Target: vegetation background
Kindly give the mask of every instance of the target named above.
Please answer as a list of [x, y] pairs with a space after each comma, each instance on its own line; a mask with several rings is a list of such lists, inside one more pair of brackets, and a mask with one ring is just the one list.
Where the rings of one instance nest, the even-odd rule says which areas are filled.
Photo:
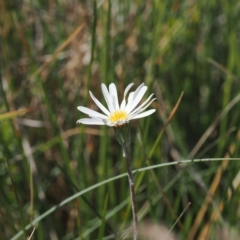
[[[149, 88], [147, 94], [154, 93], [157, 99], [150, 107], [158, 110], [151, 117], [131, 122], [133, 169], [137, 169], [187, 159], [240, 157], [239, 141], [240, 137], [240, 4], [238, 0], [204, 0], [200, 1], [192, 0], [98, 0], [0, 0], [1, 61], [0, 112], [0, 239], [26, 239], [33, 233], [31, 239], [90, 239], [117, 239], [110, 236], [115, 232], [124, 232], [131, 220], [131, 209], [128, 184], [126, 176], [99, 186], [71, 200], [75, 194], [105, 180], [126, 172], [125, 164], [120, 147], [115, 139], [113, 129], [106, 127], [76, 125], [76, 121], [84, 116], [76, 109], [79, 104], [98, 110], [88, 93], [89, 89], [104, 103], [100, 87], [102, 82], [108, 85], [113, 82], [117, 85], [120, 97], [128, 83], [135, 82], [134, 89], [144, 81]], [[177, 234], [178, 239], [238, 239], [240, 222], [240, 161], [210, 161], [167, 166], [135, 173], [138, 212], [141, 227], [147, 220], [157, 224], [163, 224]], [[167, 121], [183, 90], [184, 94], [179, 105], [169, 121]], [[35, 219], [36, 230], [31, 226], [26, 232], [21, 230]], [[119, 239], [124, 239], [120, 233]]]

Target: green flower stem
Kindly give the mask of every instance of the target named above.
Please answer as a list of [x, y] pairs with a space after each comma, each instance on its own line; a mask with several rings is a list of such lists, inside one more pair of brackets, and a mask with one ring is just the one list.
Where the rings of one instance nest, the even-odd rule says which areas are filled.
[[130, 148], [130, 144], [125, 144], [127, 145], [122, 145], [125, 157], [127, 170], [129, 183], [130, 191], [132, 206], [133, 222], [134, 240], [137, 240], [138, 232], [138, 225], [137, 227], [138, 220], [136, 206], [135, 194], [134, 185], [133, 176], [131, 166]]
[[137, 225], [138, 221], [136, 207], [135, 193], [134, 186], [133, 176], [131, 166], [131, 155], [130, 150], [131, 138], [131, 134], [129, 124], [125, 124], [117, 127], [114, 127], [115, 134], [118, 141], [121, 146], [122, 146], [123, 150], [123, 155], [126, 161], [127, 172], [128, 176], [130, 191], [131, 200], [132, 204], [133, 224], [134, 238], [132, 239], [137, 240], [138, 233], [138, 229]]

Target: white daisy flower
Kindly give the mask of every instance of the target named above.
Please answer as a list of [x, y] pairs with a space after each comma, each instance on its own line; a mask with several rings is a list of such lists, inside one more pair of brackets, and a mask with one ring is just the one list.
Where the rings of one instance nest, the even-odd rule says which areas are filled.
[[81, 106], [77, 107], [78, 110], [88, 115], [91, 118], [83, 118], [78, 120], [77, 123], [80, 123], [90, 125], [106, 125], [112, 127], [117, 127], [125, 124], [129, 122], [130, 120], [142, 118], [150, 115], [157, 110], [153, 109], [143, 112], [156, 98], [152, 99], [153, 94], [150, 95], [147, 100], [143, 102], [140, 106], [137, 107], [144, 95], [147, 90], [147, 86], [145, 86], [143, 82], [135, 91], [130, 93], [126, 102], [126, 96], [130, 89], [133, 85], [133, 83], [129, 84], [125, 90], [123, 100], [119, 106], [117, 90], [115, 84], [111, 83], [108, 90], [105, 84], [101, 85], [102, 90], [108, 109], [101, 104], [95, 97], [90, 90], [89, 92], [91, 97], [96, 104], [101, 110], [104, 114], [98, 112], [88, 108]]

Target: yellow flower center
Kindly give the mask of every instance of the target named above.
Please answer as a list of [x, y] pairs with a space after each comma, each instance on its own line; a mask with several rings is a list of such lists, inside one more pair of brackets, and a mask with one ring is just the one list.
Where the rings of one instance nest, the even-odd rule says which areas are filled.
[[113, 123], [123, 120], [127, 120], [128, 116], [127, 112], [126, 112], [122, 110], [117, 110], [119, 111], [116, 111], [109, 116], [109, 121]]

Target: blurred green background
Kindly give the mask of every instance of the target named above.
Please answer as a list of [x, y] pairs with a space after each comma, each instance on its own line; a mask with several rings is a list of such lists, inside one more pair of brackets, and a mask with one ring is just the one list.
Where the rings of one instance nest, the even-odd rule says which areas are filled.
[[[158, 99], [150, 106], [158, 111], [149, 117], [131, 122], [133, 169], [186, 159], [209, 158], [236, 158], [240, 156], [239, 142], [240, 136], [240, 2], [236, 0], [201, 0], [170, 1], [152, 0], [84, 0], [0, 0], [1, 61], [0, 112], [0, 239], [10, 239], [16, 234], [23, 234], [17, 239], [28, 239], [33, 230], [33, 226], [24, 233], [20, 232], [31, 221], [76, 193], [104, 180], [126, 172], [125, 164], [121, 148], [115, 139], [113, 129], [106, 127], [77, 125], [76, 121], [85, 116], [76, 109], [81, 105], [98, 110], [89, 95], [89, 89], [102, 103], [101, 83], [115, 83], [122, 99], [124, 88], [133, 81], [135, 90], [143, 81], [149, 87], [145, 99], [153, 92]], [[145, 224], [165, 225], [179, 239], [238, 239], [240, 222], [240, 161], [226, 161], [211, 161], [163, 167], [134, 174], [136, 184], [137, 202], [140, 224], [143, 228]], [[131, 210], [127, 178], [123, 177], [94, 189], [58, 208], [35, 224], [36, 228], [31, 239], [90, 239], [117, 239], [109, 236], [120, 231], [119, 239], [124, 239], [122, 234], [131, 221]], [[167, 126], [167, 120], [183, 90], [184, 96]]]

